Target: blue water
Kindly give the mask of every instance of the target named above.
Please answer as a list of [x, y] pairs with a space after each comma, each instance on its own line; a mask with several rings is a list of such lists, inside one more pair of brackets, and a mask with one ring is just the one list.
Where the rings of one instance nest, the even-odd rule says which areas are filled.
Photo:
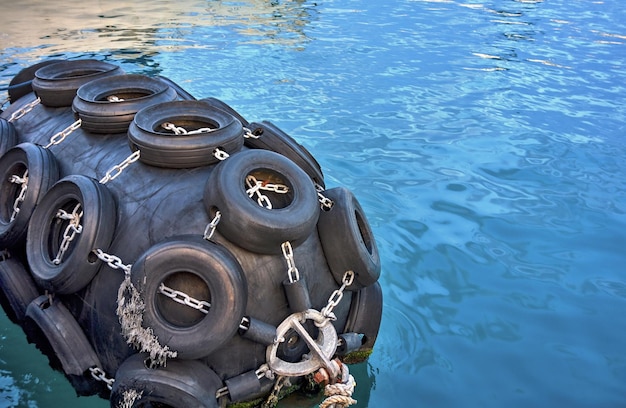
[[[299, 140], [320, 161], [329, 187], [344, 185], [357, 194], [376, 236], [383, 263], [382, 284], [385, 300], [382, 325], [375, 351], [367, 363], [350, 367], [357, 380], [358, 407], [626, 407], [626, 10], [621, 0], [477, 0], [295, 1], [197, 1], [85, 2], [27, 0], [4, 6], [0, 19], [0, 91], [21, 68], [48, 56], [75, 58], [97, 55], [122, 65], [126, 71], [168, 76], [198, 97], [214, 96], [227, 102], [250, 120], [270, 120]], [[62, 376], [48, 368], [44, 357], [25, 341], [22, 332], [2, 315], [0, 323], [0, 405], [14, 407], [109, 406], [97, 398], [76, 398]], [[307, 404], [292, 400], [281, 403], [283, 407]]]

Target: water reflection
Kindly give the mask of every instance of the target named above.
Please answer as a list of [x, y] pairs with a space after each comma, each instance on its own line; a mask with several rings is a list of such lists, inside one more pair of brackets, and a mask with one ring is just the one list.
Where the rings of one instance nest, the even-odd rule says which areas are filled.
[[[174, 2], [167, 0], [144, 2], [106, 1], [90, 0], [79, 2], [67, 1], [26, 0], [4, 4], [0, 20], [2, 31], [0, 35], [0, 48], [11, 57], [31, 60], [56, 53], [63, 53], [69, 50], [76, 53], [83, 53], [98, 50], [141, 50], [142, 54], [166, 51], [170, 52], [187, 48], [218, 49], [221, 43], [229, 41], [227, 33], [231, 30], [247, 38], [249, 43], [268, 43], [290, 46], [300, 46], [308, 41], [304, 29], [314, 16], [314, 5], [307, 5], [306, 0], [282, 1], [247, 0], [234, 2], [214, 0], [186, 0]], [[64, 14], [63, 9], [72, 10]], [[210, 26], [209, 31], [203, 29]]]

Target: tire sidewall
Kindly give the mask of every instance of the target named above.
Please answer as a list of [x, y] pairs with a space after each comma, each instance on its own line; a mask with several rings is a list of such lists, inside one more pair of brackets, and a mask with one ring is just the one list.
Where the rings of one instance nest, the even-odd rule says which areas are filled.
[[[314, 229], [320, 213], [315, 188], [306, 173], [285, 157], [277, 153], [263, 150], [247, 150], [226, 160], [214, 169], [205, 187], [204, 198], [205, 207], [211, 216], [217, 208], [221, 213], [221, 219], [217, 228], [226, 238], [244, 248], [257, 253], [277, 254], [281, 252], [281, 244], [289, 240], [294, 247], [304, 242]], [[293, 192], [293, 199], [287, 207], [276, 209], [268, 209], [261, 206], [246, 194], [245, 179], [248, 174], [258, 169], [267, 169], [283, 176], [291, 185]]]
[[[35, 279], [39, 284], [55, 293], [64, 294], [74, 293], [88, 284], [95, 275], [101, 265], [100, 261], [89, 254], [95, 249], [107, 250], [112, 240], [116, 222], [116, 207], [114, 199], [108, 189], [93, 179], [80, 175], [70, 175], [57, 182], [46, 194], [35, 210], [29, 224], [26, 244], [28, 260]], [[81, 221], [82, 232], [76, 235], [69, 251], [63, 258], [59, 265], [55, 265], [52, 261], [56, 255], [57, 248], [48, 248], [50, 236], [53, 232], [51, 224], [55, 220], [58, 209], [73, 201], [81, 203], [83, 214]]]
[[[16, 245], [22, 242], [26, 236], [29, 221], [35, 209], [42, 199], [44, 195], [59, 178], [59, 170], [56, 160], [50, 151], [32, 143], [22, 143], [9, 150], [0, 160], [0, 197], [2, 197], [2, 216], [0, 216], [0, 245], [8, 247]], [[28, 185], [23, 202], [19, 205], [20, 211], [12, 222], [10, 216], [14, 202], [12, 191], [18, 190], [22, 187], [14, 185], [8, 180], [12, 175], [23, 176], [24, 170], [20, 170], [20, 174], [16, 174], [18, 169], [28, 169]]]
[[[155, 336], [183, 359], [194, 359], [204, 357], [233, 337], [245, 312], [247, 300], [247, 286], [243, 272], [238, 262], [225, 248], [199, 238], [181, 237], [157, 244], [144, 253], [132, 266], [131, 275], [133, 283], [142, 295], [145, 305], [142, 325], [152, 328]], [[156, 296], [165, 296], [159, 293], [159, 286], [171, 275], [180, 272], [192, 273], [202, 279], [209, 289], [211, 296], [209, 313], [197, 323], [189, 327], [176, 326], [166, 320], [160, 313], [156, 304]]]

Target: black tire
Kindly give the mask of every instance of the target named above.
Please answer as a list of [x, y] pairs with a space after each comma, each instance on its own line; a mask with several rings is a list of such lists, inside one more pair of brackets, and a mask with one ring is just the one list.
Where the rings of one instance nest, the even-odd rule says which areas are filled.
[[[144, 327], [151, 327], [159, 341], [178, 353], [180, 359], [196, 359], [206, 356], [232, 338], [237, 331], [247, 303], [247, 285], [241, 266], [230, 252], [220, 245], [195, 237], [180, 237], [168, 240], [153, 246], [134, 263], [131, 271], [132, 281], [142, 295], [145, 303], [143, 321]], [[208, 301], [211, 305], [206, 314], [190, 307], [176, 302], [158, 291], [161, 284], [186, 294], [199, 301]]]
[[12, 104], [20, 98], [32, 92], [32, 81], [35, 77], [35, 72], [39, 69], [51, 64], [64, 61], [62, 60], [53, 59], [40, 62], [23, 69], [10, 81], [8, 89], [9, 99]]
[[356, 333], [363, 334], [362, 344], [359, 350], [369, 350], [373, 349], [379, 330], [382, 317], [383, 303], [383, 295], [381, 286], [378, 281], [373, 284], [364, 288], [353, 294], [350, 309], [346, 323], [344, 333]]
[[196, 98], [173, 81], [172, 80], [168, 78], [163, 76], [158, 75], [154, 78], [156, 78], [169, 86], [176, 91], [176, 92], [181, 100], [196, 100]]
[[38, 297], [40, 294], [32, 278], [20, 260], [13, 258], [5, 258], [0, 261], [0, 290], [2, 294], [1, 298], [3, 306], [10, 320], [14, 323], [21, 324], [25, 316], [27, 308], [31, 301]]
[[330, 269], [337, 283], [341, 285], [345, 271], [352, 270], [355, 274], [354, 282], [346, 288], [352, 292], [376, 283], [380, 275], [381, 266], [379, 252], [372, 232], [366, 217], [358, 201], [351, 191], [343, 187], [338, 187], [324, 191], [324, 196], [332, 200], [334, 204], [330, 210], [321, 212], [318, 224], [318, 230], [322, 247]]
[[[40, 146], [30, 143], [22, 143], [13, 148], [0, 158], [0, 247], [11, 247], [21, 244], [25, 240], [29, 221], [35, 209], [45, 194], [59, 178], [59, 169], [55, 158], [51, 151]], [[11, 218], [14, 211], [14, 205], [23, 186], [10, 181], [13, 175], [22, 178], [26, 171], [28, 171], [28, 181], [25, 195], [13, 220]]]
[[50, 300], [49, 296], [43, 295], [34, 299], [26, 308], [25, 331], [30, 342], [34, 343], [49, 357], [51, 366], [62, 371], [76, 390], [79, 395], [91, 395], [102, 391], [102, 385], [92, 378], [89, 369], [93, 367], [101, 367], [99, 360], [81, 328], [69, 311], [60, 301]]
[[[128, 133], [131, 150], [141, 150], [140, 160], [149, 165], [170, 168], [189, 168], [209, 165], [218, 161], [213, 152], [217, 147], [229, 154], [237, 152], [243, 146], [243, 128], [240, 122], [229, 114], [199, 101], [175, 101], [150, 106], [139, 111], [130, 126]], [[167, 122], [172, 123], [189, 131], [205, 128], [209, 128], [213, 131], [195, 134], [177, 135], [160, 127]]]
[[[93, 179], [80, 175], [70, 175], [57, 182], [46, 194], [32, 215], [28, 230], [26, 248], [28, 260], [35, 279], [41, 286], [55, 293], [64, 294], [74, 293], [87, 285], [96, 274], [101, 264], [92, 251], [99, 248], [106, 252], [112, 240], [116, 222], [116, 207], [113, 197], [107, 188]], [[70, 214], [79, 202], [83, 213], [80, 223], [83, 232], [75, 235], [60, 263], [56, 265], [53, 261], [57, 256], [68, 221], [60, 221], [56, 216], [60, 208]]]
[[6, 153], [10, 149], [17, 144], [18, 140], [19, 139], [14, 124], [3, 118], [0, 118], [0, 157]]
[[[136, 113], [143, 108], [159, 103], [173, 101], [178, 97], [176, 91], [164, 82], [157, 79], [135, 74], [117, 75], [93, 80], [81, 86], [78, 90], [72, 105], [75, 113], [82, 121], [81, 128], [90, 132], [104, 134], [126, 132]], [[115, 95], [121, 101], [113, 102], [107, 99]]]
[[[313, 232], [320, 213], [315, 187], [306, 174], [291, 161], [278, 153], [262, 150], [246, 150], [222, 162], [212, 171], [204, 190], [204, 204], [207, 211], [212, 218], [218, 209], [221, 213], [221, 220], [216, 229], [233, 243], [252, 252], [268, 254], [280, 254], [282, 242], [290, 241], [293, 247], [302, 243]], [[286, 194], [269, 193], [265, 194], [273, 204], [273, 209], [264, 208], [247, 195], [245, 181], [250, 174], [260, 181], [269, 181], [287, 186], [288, 190]]]
[[259, 138], [247, 138], [244, 143], [247, 147], [255, 149], [262, 149], [276, 152], [290, 159], [306, 172], [313, 181], [320, 186], [325, 187], [323, 174], [320, 165], [309, 151], [290, 136], [275, 125], [267, 120], [260, 123], [250, 123], [248, 127], [253, 134]]
[[32, 82], [32, 88], [36, 95], [41, 99], [41, 103], [47, 106], [54, 107], [60, 107], [71, 106], [77, 90], [84, 84], [92, 80], [108, 76], [117, 75], [124, 73], [118, 66], [98, 60], [75, 60], [54, 63], [41, 68], [35, 72], [35, 77]]
[[[169, 360], [166, 367], [152, 368], [146, 367], [147, 356], [143, 354], [134, 354], [124, 361], [117, 371], [110, 399], [111, 408], [160, 407], [177, 407], [218, 408], [216, 393], [223, 383], [216, 373], [207, 366], [197, 361], [191, 361]], [[133, 391], [140, 394], [132, 404], [127, 400], [125, 395]]]
[[230, 114], [236, 118], [241, 122], [244, 127], [249, 128], [249, 122], [240, 114], [236, 110], [226, 103], [219, 99], [212, 97], [208, 97], [200, 100], [203, 102], [209, 104], [209, 105], [222, 110]]

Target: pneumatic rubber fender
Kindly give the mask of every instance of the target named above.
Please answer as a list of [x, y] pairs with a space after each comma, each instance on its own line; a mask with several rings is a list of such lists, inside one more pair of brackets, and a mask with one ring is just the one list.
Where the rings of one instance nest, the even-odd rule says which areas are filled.
[[79, 325], [63, 303], [48, 296], [42, 295], [33, 300], [27, 307], [24, 325], [24, 329], [30, 342], [34, 343], [49, 357], [51, 366], [56, 369], [62, 370], [79, 395], [91, 395], [102, 392], [103, 385], [91, 377], [90, 368], [100, 367], [100, 363], [91, 345]]
[[16, 145], [18, 141], [18, 136], [14, 124], [3, 118], [0, 118], [0, 156], [4, 155], [7, 151]]
[[[131, 280], [144, 299], [143, 326], [151, 328], [161, 343], [166, 345], [182, 359], [197, 359], [208, 355], [217, 348], [224, 344], [235, 335], [245, 311], [248, 294], [245, 276], [240, 265], [236, 259], [225, 247], [196, 236], [182, 236], [166, 240], [151, 247], [131, 266]], [[185, 294], [196, 300], [209, 302], [210, 306], [205, 309], [206, 313], [174, 301], [159, 291], [161, 285]]]
[[83, 85], [78, 89], [72, 105], [74, 113], [81, 121], [81, 127], [89, 132], [102, 134], [126, 132], [136, 113], [143, 108], [159, 103], [173, 101], [178, 97], [175, 90], [163, 81], [158, 79], [136, 74], [124, 74], [95, 79]]
[[352, 192], [343, 186], [323, 191], [324, 196], [333, 201], [332, 207], [321, 212], [318, 224], [318, 230], [323, 249], [330, 269], [337, 283], [341, 285], [345, 272], [351, 269], [355, 274], [354, 282], [347, 289], [353, 291], [366, 287], [377, 281], [380, 275], [381, 263], [377, 246], [369, 224], [361, 206]]
[[[280, 254], [282, 242], [290, 241], [293, 247], [298, 246], [314, 231], [320, 212], [315, 187], [305, 172], [284, 156], [274, 152], [263, 150], [246, 150], [231, 157], [217, 165], [210, 175], [205, 187], [203, 200], [206, 209], [211, 218], [219, 211], [222, 215], [217, 230], [228, 239], [237, 245], [252, 252], [266, 254]], [[273, 194], [264, 190], [263, 194], [273, 204], [271, 209], [259, 204], [256, 198], [250, 197], [246, 183], [248, 176], [253, 176], [258, 183], [264, 184], [271, 183], [286, 186], [287, 192], [283, 194]]]
[[[216, 397], [217, 390], [222, 387], [222, 381], [212, 369], [198, 361], [188, 360], [170, 360], [165, 367], [149, 368], [147, 364], [148, 356], [144, 354], [133, 354], [122, 363], [117, 371], [110, 399], [111, 408], [161, 407], [218, 408], [218, 403]], [[137, 395], [131, 403], [128, 395]]]
[[82, 85], [92, 80], [108, 76], [124, 74], [122, 69], [116, 65], [101, 61], [89, 59], [83, 60], [75, 60], [58, 62], [42, 67], [35, 72], [35, 77], [32, 82], [32, 88], [35, 94], [40, 98], [43, 105], [53, 107], [60, 107], [71, 106], [77, 91]]
[[12, 104], [20, 98], [32, 92], [32, 82], [35, 77], [35, 72], [39, 69], [57, 62], [61, 62], [64, 60], [54, 59], [39, 62], [23, 69], [11, 79], [8, 89], [9, 99]]
[[[25, 142], [16, 146], [0, 157], [0, 247], [10, 247], [22, 244], [26, 236], [29, 221], [35, 209], [45, 194], [59, 178], [59, 170], [56, 159], [50, 150], [31, 143]], [[20, 203], [18, 199], [26, 183], [24, 194]]]
[[276, 152], [290, 159], [306, 172], [313, 181], [313, 182], [325, 188], [324, 177], [320, 165], [311, 153], [303, 146], [281, 129], [269, 121], [263, 121], [259, 123], [250, 123], [248, 127], [255, 137], [248, 137], [244, 143], [247, 147], [254, 149], [263, 149]]
[[[161, 103], [141, 109], [136, 115], [128, 130], [129, 143], [132, 151], [140, 150], [140, 159], [143, 163], [153, 166], [169, 168], [190, 168], [204, 166], [220, 161], [215, 155], [216, 149], [220, 149], [230, 155], [239, 151], [243, 145], [243, 127], [237, 119], [228, 113], [200, 101], [175, 101]], [[172, 131], [162, 128], [166, 122], [185, 129], [189, 134], [176, 134]], [[190, 133], [195, 130], [211, 129], [200, 133]]]
[[[54, 293], [65, 294], [74, 293], [86, 286], [93, 278], [101, 265], [100, 260], [92, 253], [96, 249], [107, 250], [112, 240], [116, 224], [116, 204], [112, 195], [106, 186], [91, 178], [80, 175], [69, 175], [56, 182], [45, 195], [31, 217], [27, 235], [26, 250], [29, 264], [35, 279], [42, 287]], [[80, 218], [81, 232], [75, 234], [63, 256], [59, 256], [64, 234], [66, 233], [69, 221], [58, 218], [60, 210], [70, 213], [83, 214]], [[60, 262], [54, 263], [57, 258]]]
[[25, 316], [27, 308], [31, 301], [38, 297], [40, 294], [30, 274], [25, 268], [21, 260], [15, 258], [10, 256], [4, 256], [0, 261], [0, 291], [2, 291], [2, 302], [7, 315], [12, 322], [17, 324], [21, 324]]

